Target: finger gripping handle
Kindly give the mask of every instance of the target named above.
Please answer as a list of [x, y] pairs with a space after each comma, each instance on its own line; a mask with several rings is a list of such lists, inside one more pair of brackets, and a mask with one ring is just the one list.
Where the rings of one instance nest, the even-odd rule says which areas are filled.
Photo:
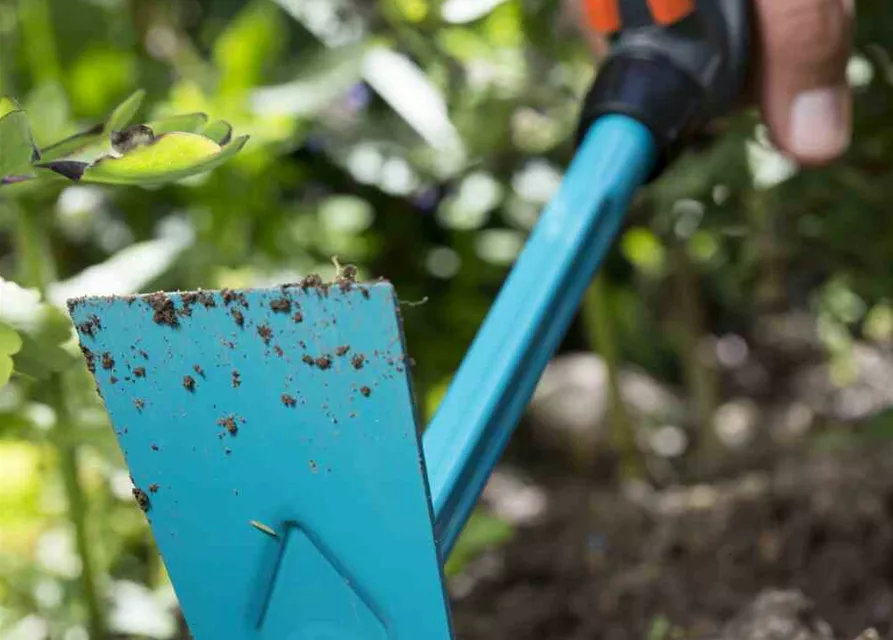
[[585, 100], [581, 116], [580, 137], [584, 135], [596, 118], [608, 113], [621, 113], [638, 119], [652, 131], [662, 152], [656, 175], [676, 156], [692, 136], [702, 131], [711, 120], [727, 113], [734, 105], [742, 91], [747, 73], [747, 53], [749, 45], [750, 0], [657, 0], [587, 0], [587, 16], [592, 27], [611, 37], [611, 53], [603, 63]]

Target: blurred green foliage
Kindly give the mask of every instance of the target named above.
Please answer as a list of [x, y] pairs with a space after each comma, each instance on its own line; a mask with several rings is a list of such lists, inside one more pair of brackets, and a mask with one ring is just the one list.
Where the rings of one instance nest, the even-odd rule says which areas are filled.
[[[174, 635], [170, 590], [141, 512], [132, 505], [126, 469], [60, 307], [67, 295], [90, 292], [229, 287], [278, 282], [316, 271], [329, 275], [333, 254], [360, 267], [361, 277], [383, 275], [394, 281], [403, 300], [430, 300], [404, 310], [421, 406], [429, 418], [502, 280], [571, 156], [578, 101], [594, 71], [591, 57], [559, 0], [0, 0], [0, 95], [16, 96], [29, 117], [34, 141], [40, 148], [95, 125], [135, 90], [146, 88], [142, 120], [184, 131], [198, 122], [169, 119], [183, 114], [210, 113], [251, 139], [238, 155], [214, 171], [152, 188], [58, 183], [0, 192], [0, 382], [19, 370], [0, 392], [0, 636], [77, 639], [108, 636], [169, 638]], [[761, 313], [787, 307], [811, 309], [842, 380], [847, 375], [847, 351], [858, 338], [889, 344], [893, 336], [893, 215], [893, 119], [892, 14], [881, 0], [859, 3], [859, 38], [849, 74], [857, 96], [855, 141], [845, 159], [825, 169], [800, 173], [770, 148], [754, 114], [746, 112], [726, 123], [720, 140], [688, 155], [636, 201], [621, 239], [604, 267], [606, 286], [597, 301], [610, 309], [612, 351], [671, 385], [684, 386], [696, 417], [708, 417], [715, 401], [704, 363], [692, 356], [704, 337], [732, 332], [747, 335]], [[503, 523], [476, 518], [450, 569], [511, 534]], [[573, 326], [566, 348], [605, 350], [583, 321]], [[210, 122], [204, 133], [219, 141], [226, 127]]]

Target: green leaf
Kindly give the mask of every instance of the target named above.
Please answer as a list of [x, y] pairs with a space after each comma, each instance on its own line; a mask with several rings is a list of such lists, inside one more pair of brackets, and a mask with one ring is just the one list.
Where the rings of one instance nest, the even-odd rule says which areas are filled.
[[621, 240], [620, 247], [623, 254], [636, 268], [651, 276], [657, 276], [662, 273], [665, 263], [665, 250], [660, 241], [651, 230], [644, 227], [636, 227], [629, 230]]
[[145, 90], [140, 90], [133, 93], [113, 111], [103, 124], [95, 125], [86, 130], [73, 135], [61, 141], [44, 148], [41, 153], [42, 165], [64, 160], [65, 161], [81, 163], [91, 163], [112, 152], [112, 145], [110, 139], [111, 132], [125, 129], [136, 113], [145, 95]]
[[155, 135], [174, 132], [201, 133], [208, 121], [208, 116], [204, 113], [191, 113], [162, 118], [148, 123], [147, 126], [152, 129]]
[[175, 181], [207, 171], [223, 163], [240, 150], [247, 140], [247, 136], [243, 136], [224, 148], [213, 141], [200, 135], [185, 133], [172, 133], [160, 136], [153, 143], [136, 149], [121, 158], [106, 158], [89, 167], [84, 174], [84, 181], [111, 184], [152, 184]]
[[0, 353], [8, 355], [12, 355], [18, 352], [22, 346], [22, 340], [17, 331], [6, 323], [0, 322]]
[[40, 156], [34, 144], [27, 116], [11, 98], [0, 98], [0, 128], [0, 184], [16, 182], [34, 175], [32, 164]]
[[456, 544], [455, 548], [444, 569], [446, 574], [451, 577], [460, 573], [468, 563], [481, 554], [504, 544], [514, 536], [514, 529], [511, 524], [499, 518], [488, 515], [479, 510], [473, 513]]
[[51, 373], [65, 371], [79, 360], [62, 346], [72, 338], [73, 328], [69, 319], [60, 309], [45, 303], [38, 303], [35, 312], [39, 316], [20, 325], [9, 319], [10, 328], [14, 327], [20, 341], [19, 347], [12, 356], [14, 371], [32, 378], [41, 380]]
[[0, 354], [0, 389], [2, 389], [7, 383], [11, 377], [13, 372], [13, 359], [8, 355]]
[[232, 127], [227, 121], [215, 121], [207, 126], [202, 133], [205, 137], [209, 138], [220, 145], [226, 145], [231, 140], [232, 132]]
[[43, 149], [41, 153], [41, 163], [46, 164], [63, 159], [73, 161], [89, 163], [111, 152], [111, 144], [109, 138], [104, 132], [102, 125], [97, 125], [87, 130], [83, 131]]
[[65, 161], [46, 163], [46, 167], [73, 180], [94, 183], [126, 185], [153, 185], [173, 182], [211, 170], [222, 164], [239, 152], [248, 139], [248, 135], [237, 138], [224, 147], [201, 135], [177, 132], [161, 135], [150, 143], [136, 147], [120, 157], [104, 157], [92, 164]]
[[61, 310], [57, 307], [45, 303], [39, 331], [35, 336], [42, 342], [49, 344], [56, 345], [66, 342], [72, 338], [73, 327], [69, 317]]
[[21, 109], [17, 102], [10, 97], [6, 96], [0, 96], [0, 118], [1, 118], [15, 111], [20, 111]]
[[139, 109], [146, 94], [145, 90], [139, 89], [132, 94], [114, 110], [107, 120], [104, 127], [104, 133], [108, 134], [114, 131], [120, 131], [127, 127], [133, 119]]
[[0, 322], [0, 389], [7, 383], [13, 372], [13, 361], [12, 356], [20, 351], [22, 347], [22, 340], [18, 333], [11, 327], [4, 323]]
[[261, 82], [265, 70], [276, 57], [283, 47], [286, 31], [281, 10], [275, 5], [264, 0], [253, 0], [245, 5], [214, 42], [212, 55], [221, 79], [219, 90], [224, 95], [238, 93], [247, 90]]
[[12, 357], [14, 370], [18, 373], [37, 380], [43, 380], [53, 373], [60, 373], [67, 370], [79, 361], [75, 356], [57, 344], [50, 342], [44, 342], [27, 335], [22, 335], [22, 349]]

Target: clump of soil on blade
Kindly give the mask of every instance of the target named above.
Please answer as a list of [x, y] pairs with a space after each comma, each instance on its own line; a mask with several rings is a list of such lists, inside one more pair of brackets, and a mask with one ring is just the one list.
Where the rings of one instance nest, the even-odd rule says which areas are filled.
[[153, 320], [156, 324], [169, 326], [174, 328], [179, 327], [179, 322], [173, 301], [163, 292], [159, 292], [148, 295], [145, 299], [146, 303], [153, 309]]
[[290, 313], [292, 305], [291, 301], [287, 298], [285, 296], [272, 300], [269, 305], [271, 310], [275, 313]]
[[85, 359], [86, 365], [88, 370], [91, 374], [95, 374], [96, 367], [95, 366], [95, 356], [90, 349], [82, 345], [81, 344], [80, 349]]
[[238, 432], [238, 427], [235, 420], [234, 416], [225, 416], [227, 417], [221, 418], [217, 421], [217, 425], [226, 429], [229, 434], [235, 436]]
[[149, 497], [146, 492], [139, 488], [135, 486], [132, 490], [132, 494], [138, 505], [142, 511], [147, 512], [149, 511], [151, 505]]

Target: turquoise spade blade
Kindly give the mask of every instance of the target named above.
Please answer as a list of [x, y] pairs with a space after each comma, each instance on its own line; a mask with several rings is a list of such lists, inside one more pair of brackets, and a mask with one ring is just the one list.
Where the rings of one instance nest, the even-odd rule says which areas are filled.
[[385, 639], [450, 638], [447, 599], [433, 535], [432, 516], [396, 299], [391, 285], [380, 283], [367, 287], [318, 287], [151, 295], [132, 298], [87, 298], [71, 303], [72, 316], [134, 481], [136, 498], [145, 510], [192, 634], [200, 640]]

